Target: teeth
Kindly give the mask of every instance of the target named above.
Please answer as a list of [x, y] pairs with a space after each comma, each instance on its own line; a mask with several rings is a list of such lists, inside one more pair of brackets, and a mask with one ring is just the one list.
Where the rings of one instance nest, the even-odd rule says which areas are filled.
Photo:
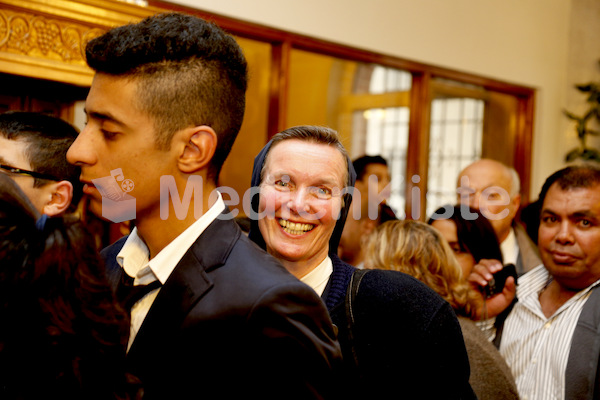
[[308, 231], [312, 230], [314, 226], [311, 224], [296, 223], [288, 221], [283, 219], [279, 219], [278, 222], [283, 227], [285, 232], [289, 234], [295, 235], [299, 235], [303, 234]]

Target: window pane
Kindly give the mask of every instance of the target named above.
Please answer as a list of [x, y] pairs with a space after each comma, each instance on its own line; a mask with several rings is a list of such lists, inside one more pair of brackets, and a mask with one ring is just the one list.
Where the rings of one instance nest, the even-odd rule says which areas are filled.
[[404, 212], [404, 180], [408, 139], [409, 101], [412, 78], [408, 72], [376, 65], [349, 61], [319, 54], [292, 49], [290, 64], [290, 76], [287, 115], [287, 126], [311, 124], [328, 126], [338, 131], [346, 148], [353, 159], [363, 155], [380, 155], [387, 160], [391, 176], [391, 197], [387, 202], [401, 217]]
[[464, 98], [439, 98], [432, 101], [431, 115], [428, 177], [427, 192], [427, 216], [431, 215], [439, 206], [456, 203], [456, 183], [458, 175], [463, 168], [473, 161], [481, 157], [482, 149], [483, 114], [483, 101], [478, 99]]

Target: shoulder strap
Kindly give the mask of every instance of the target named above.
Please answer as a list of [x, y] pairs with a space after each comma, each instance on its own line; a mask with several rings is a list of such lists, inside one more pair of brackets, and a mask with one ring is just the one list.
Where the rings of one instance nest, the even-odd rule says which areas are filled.
[[348, 339], [352, 352], [354, 362], [356, 367], [358, 367], [358, 360], [354, 340], [355, 315], [353, 306], [359, 287], [361, 281], [364, 276], [369, 270], [356, 269], [352, 275], [346, 292], [345, 305], [348, 328]]

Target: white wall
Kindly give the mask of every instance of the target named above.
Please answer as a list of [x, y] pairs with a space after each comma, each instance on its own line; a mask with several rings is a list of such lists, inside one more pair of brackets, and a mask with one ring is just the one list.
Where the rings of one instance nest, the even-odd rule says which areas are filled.
[[[536, 196], [545, 178], [563, 165], [564, 154], [577, 143], [561, 111], [565, 106], [566, 94], [572, 89], [567, 79], [571, 9], [600, 3], [596, 0], [301, 0], [175, 0], [173, 2], [215, 13], [356, 47], [527, 86], [537, 89], [532, 168], [532, 196]], [[594, 44], [600, 42], [596, 33]]]

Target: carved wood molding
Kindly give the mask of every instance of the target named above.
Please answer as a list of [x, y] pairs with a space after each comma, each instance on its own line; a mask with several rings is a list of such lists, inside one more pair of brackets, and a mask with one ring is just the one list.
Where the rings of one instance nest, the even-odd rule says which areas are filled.
[[90, 86], [93, 73], [86, 65], [84, 51], [86, 43], [112, 27], [139, 20], [144, 17], [163, 10], [151, 7], [141, 7], [117, 1], [101, 0], [82, 0], [76, 1], [54, 0], [0, 0], [0, 72], [57, 81], [82, 86]]

